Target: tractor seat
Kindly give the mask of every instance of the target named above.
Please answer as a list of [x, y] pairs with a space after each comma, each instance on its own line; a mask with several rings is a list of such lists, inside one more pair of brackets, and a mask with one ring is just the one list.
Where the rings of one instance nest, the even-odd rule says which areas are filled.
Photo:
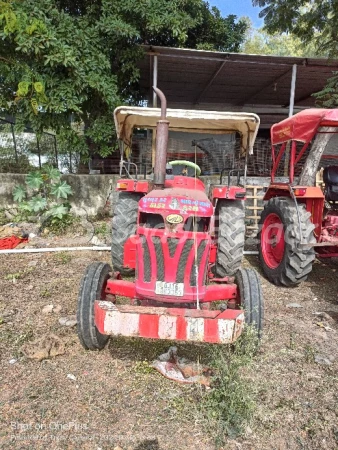
[[323, 180], [325, 184], [325, 197], [327, 201], [335, 202], [338, 201], [338, 166], [329, 166], [325, 168], [324, 167], [323, 176]]

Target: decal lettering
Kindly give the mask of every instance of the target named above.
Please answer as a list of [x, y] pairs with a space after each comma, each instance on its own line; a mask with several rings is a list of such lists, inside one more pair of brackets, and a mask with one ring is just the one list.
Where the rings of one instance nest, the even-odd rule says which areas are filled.
[[154, 203], [150, 203], [149, 208], [160, 209], [165, 209], [166, 206], [165, 203], [158, 203], [152, 202]]

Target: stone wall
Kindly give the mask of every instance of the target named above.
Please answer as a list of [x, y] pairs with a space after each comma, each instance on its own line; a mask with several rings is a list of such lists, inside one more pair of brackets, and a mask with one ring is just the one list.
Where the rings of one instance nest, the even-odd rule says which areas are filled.
[[[118, 176], [114, 175], [63, 175], [62, 178], [72, 187], [73, 193], [69, 200], [72, 207], [72, 212], [76, 215], [84, 215], [93, 216], [102, 212], [108, 198], [111, 192], [111, 201], [114, 201], [116, 197], [115, 188]], [[12, 194], [14, 187], [20, 184], [24, 185], [25, 178], [24, 174], [2, 174], [0, 176], [0, 208], [15, 206], [14, 205]]]
[[[73, 194], [69, 199], [72, 206], [72, 212], [76, 215], [83, 215], [94, 216], [102, 212], [109, 196], [110, 205], [114, 205], [117, 195], [115, 188], [119, 175], [63, 175], [62, 177], [72, 188]], [[14, 205], [12, 194], [14, 187], [19, 184], [24, 184], [25, 175], [21, 174], [0, 174], [0, 208], [9, 207], [13, 207]], [[269, 183], [269, 178], [251, 177], [247, 179], [247, 185], [258, 185], [267, 186]], [[212, 176], [205, 176], [200, 178], [205, 182], [207, 188], [212, 184], [219, 184], [219, 175]]]

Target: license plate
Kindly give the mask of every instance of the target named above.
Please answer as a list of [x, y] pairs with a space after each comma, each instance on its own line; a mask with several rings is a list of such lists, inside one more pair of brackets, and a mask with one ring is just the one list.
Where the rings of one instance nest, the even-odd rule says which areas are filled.
[[168, 282], [156, 281], [155, 293], [160, 295], [179, 296], [183, 296], [184, 294], [184, 283], [178, 283]]

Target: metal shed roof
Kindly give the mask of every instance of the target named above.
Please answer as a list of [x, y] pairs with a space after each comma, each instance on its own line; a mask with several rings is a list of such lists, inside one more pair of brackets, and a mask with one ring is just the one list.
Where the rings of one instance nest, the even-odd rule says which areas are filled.
[[254, 112], [261, 116], [262, 127], [269, 127], [274, 123], [287, 117], [290, 98], [290, 89], [293, 65], [297, 65], [297, 76], [295, 94], [295, 113], [306, 107], [315, 107], [315, 101], [311, 94], [317, 92], [323, 88], [328, 78], [332, 76], [332, 72], [338, 70], [338, 60], [329, 61], [323, 58], [310, 58], [252, 55], [237, 53], [228, 53], [150, 46], [144, 46], [145, 56], [139, 63], [141, 74], [140, 84], [145, 97], [152, 98], [151, 87], [153, 83], [153, 76], [154, 56], [157, 56], [157, 86], [166, 94], [169, 108], [179, 108]]

